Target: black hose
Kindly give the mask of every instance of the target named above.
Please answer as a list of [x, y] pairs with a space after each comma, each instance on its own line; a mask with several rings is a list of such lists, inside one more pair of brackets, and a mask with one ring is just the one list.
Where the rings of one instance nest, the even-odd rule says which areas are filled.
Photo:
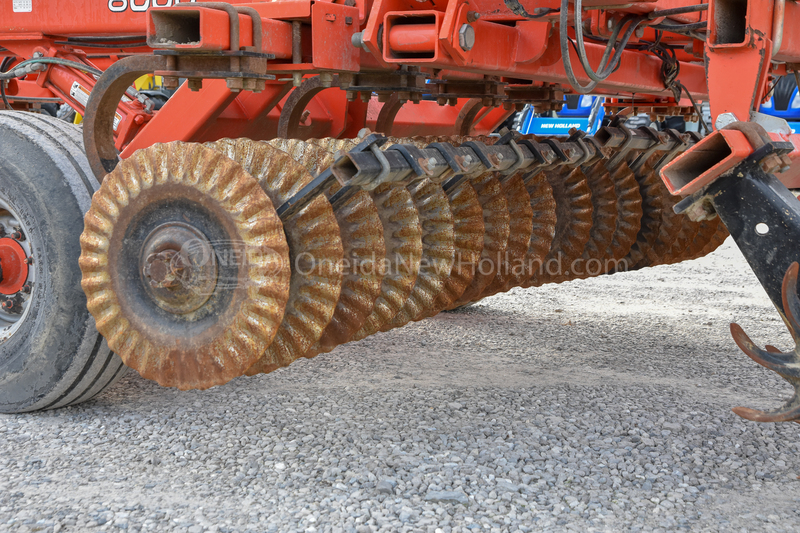
[[[16, 65], [15, 70], [28, 65], [37, 63], [44, 64], [54, 64], [66, 66], [98, 76], [98, 77], [102, 75], [102, 71], [98, 69], [82, 63], [74, 61], [51, 57], [43, 57], [26, 60]], [[7, 80], [29, 74], [30, 72], [22, 74], [15, 74], [13, 71], [9, 73], [0, 73], [0, 80]]]
[[[13, 110], [9, 101], [6, 94], [5, 87], [5, 81], [0, 80], [0, 95], [2, 99], [4, 105], [7, 110]], [[0, 73], [4, 73], [7, 69], [11, 62], [15, 59], [7, 56], [0, 65]]]
[[675, 33], [688, 32], [707, 28], [707, 24], [706, 20], [701, 22], [685, 24], [656, 24], [651, 26], [652, 28], [664, 31], [667, 31]]
[[[578, 81], [575, 75], [569, 53], [569, 45], [571, 44], [575, 47], [568, 35], [569, 19], [569, 0], [562, 0], [559, 22], [559, 30], [560, 48], [562, 55], [562, 60], [566, 75], [571, 86], [578, 92], [582, 94], [586, 94], [592, 91], [596, 87], [598, 82], [593, 80], [586, 86], [581, 85]], [[608, 42], [600, 63], [601, 68], [606, 64], [617, 38], [621, 25], [617, 24], [614, 28]], [[576, 14], [579, 13], [580, 5], [580, 0], [576, 0]], [[576, 54], [581, 58], [581, 52], [576, 48]]]
[[651, 12], [647, 15], [648, 19], [652, 20], [657, 18], [673, 16], [674, 15], [689, 13], [704, 11], [708, 10], [709, 4], [705, 3], [691, 6], [687, 6], [669, 9], [660, 10]]

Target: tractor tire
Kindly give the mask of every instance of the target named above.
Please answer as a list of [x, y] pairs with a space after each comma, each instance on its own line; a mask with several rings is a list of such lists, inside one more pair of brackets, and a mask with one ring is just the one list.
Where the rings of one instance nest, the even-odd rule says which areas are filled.
[[[8, 280], [0, 279], [0, 340], [0, 413], [19, 413], [69, 406], [89, 400], [118, 380], [127, 370], [120, 358], [109, 349], [86, 306], [78, 260], [81, 252], [79, 239], [83, 228], [83, 216], [90, 206], [92, 195], [99, 186], [85, 157], [80, 129], [57, 119], [37, 114], [0, 111], [0, 224], [21, 227], [22, 237], [15, 234], [13, 243], [5, 226], [0, 235], [0, 258], [4, 246], [17, 250], [25, 247], [28, 282], [22, 291], [9, 296]], [[0, 263], [0, 268], [11, 270], [8, 259]]]

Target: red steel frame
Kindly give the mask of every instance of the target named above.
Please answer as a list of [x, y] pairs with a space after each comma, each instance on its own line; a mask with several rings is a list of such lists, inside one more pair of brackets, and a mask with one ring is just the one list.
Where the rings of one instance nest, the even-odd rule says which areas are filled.
[[[229, 90], [224, 80], [205, 80], [200, 91], [192, 91], [185, 83], [158, 112], [147, 112], [139, 102], [125, 99], [119, 105], [116, 144], [123, 157], [156, 142], [176, 140], [203, 141], [227, 137], [273, 138], [277, 135], [279, 118], [293, 87], [292, 80], [322, 74], [395, 73], [400, 66], [416, 68], [430, 77], [451, 81], [490, 78], [514, 84], [558, 84], [568, 92], [569, 87], [560, 52], [557, 11], [532, 21], [513, 13], [502, 0], [449, 0], [438, 3], [409, 0], [282, 0], [270, 2], [226, 2], [255, 9], [261, 17], [264, 51], [276, 57], [268, 62], [268, 73], [275, 76], [260, 93]], [[710, 0], [709, 11], [674, 15], [669, 23], [708, 21], [708, 42], [669, 32], [663, 39], [686, 47], [678, 52], [681, 82], [697, 101], [710, 101], [713, 118], [728, 112], [746, 122], [766, 95], [770, 79], [800, 61], [800, 19], [800, 6], [783, 0]], [[28, 13], [9, 1], [0, 4], [0, 59], [14, 56], [16, 62], [37, 56], [69, 59], [104, 70], [121, 57], [153, 51], [143, 44], [96, 47], [80, 44], [88, 37], [130, 36], [132, 43], [154, 34], [153, 13], [199, 13], [201, 40], [182, 45], [163, 44], [164, 48], [219, 50], [228, 47], [231, 33], [227, 14], [186, 0], [75, 0], [67, 6], [55, 0], [34, 0]], [[374, 127], [382, 102], [347, 101], [344, 91], [335, 86], [316, 95], [306, 108], [307, 115], [300, 130], [303, 137], [354, 136], [362, 127]], [[48, 65], [43, 71], [9, 83], [6, 91], [17, 107], [46, 98], [62, 100], [82, 114], [85, 102], [79, 91], [91, 91], [96, 78], [69, 66]], [[661, 59], [644, 50], [625, 50], [617, 70], [597, 87], [595, 93], [646, 100], [672, 98], [672, 92], [664, 86]], [[395, 136], [450, 134], [468, 98], [460, 98], [454, 106], [439, 106], [435, 101], [407, 102], [396, 115], [392, 131]], [[685, 0], [609, 4], [608, 0], [586, 0], [584, 18], [595, 35], [607, 36], [609, 23], [625, 15], [699, 4]], [[471, 133], [488, 134], [509, 115], [510, 109], [486, 109]], [[240, 46], [253, 45], [253, 21], [240, 15]], [[475, 45], [467, 52], [459, 43], [459, 31], [467, 24], [474, 33]], [[586, 48], [590, 63], [597, 66], [605, 45], [587, 40]], [[525, 0], [521, 5], [530, 13], [537, 8], [559, 9], [561, 2]], [[292, 58], [292, 27], [300, 30], [299, 56]], [[630, 42], [653, 40], [655, 30], [647, 28]], [[579, 66], [575, 70], [581, 84], [591, 81]], [[353, 35], [359, 35], [362, 47], [354, 46]], [[572, 65], [579, 65], [573, 48]]]

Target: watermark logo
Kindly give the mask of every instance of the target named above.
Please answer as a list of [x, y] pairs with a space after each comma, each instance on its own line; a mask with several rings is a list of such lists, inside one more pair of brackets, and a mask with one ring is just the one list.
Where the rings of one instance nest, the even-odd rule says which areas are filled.
[[[226, 240], [209, 242], [196, 239], [186, 242], [179, 251], [184, 263], [192, 265], [192, 270], [202, 276], [216, 276], [215, 288], [231, 290], [248, 284], [253, 267], [267, 277], [276, 275], [287, 268], [298, 275], [328, 277], [332, 275], [357, 276], [382, 276], [415, 275], [421, 270], [434, 273], [439, 276], [447, 276], [454, 269], [467, 274], [487, 276], [498, 275], [515, 278], [573, 278], [592, 277], [612, 272], [628, 271], [629, 265], [626, 259], [589, 259], [579, 258], [571, 261], [560, 252], [546, 259], [526, 259], [512, 258], [507, 251], [481, 257], [477, 262], [457, 252], [451, 261], [440, 258], [432, 259], [424, 255], [420, 258], [403, 255], [345, 257], [340, 259], [320, 258], [309, 252], [292, 253], [288, 264], [283, 256], [271, 248], [238, 241]], [[196, 280], [192, 285], [201, 286], [207, 285]]]

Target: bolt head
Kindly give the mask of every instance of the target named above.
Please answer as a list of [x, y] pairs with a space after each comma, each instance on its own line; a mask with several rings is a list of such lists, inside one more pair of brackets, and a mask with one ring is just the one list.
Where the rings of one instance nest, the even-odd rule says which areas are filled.
[[471, 50], [475, 44], [475, 31], [473, 27], [469, 24], [463, 24], [459, 30], [459, 45], [462, 50], [467, 51]]

